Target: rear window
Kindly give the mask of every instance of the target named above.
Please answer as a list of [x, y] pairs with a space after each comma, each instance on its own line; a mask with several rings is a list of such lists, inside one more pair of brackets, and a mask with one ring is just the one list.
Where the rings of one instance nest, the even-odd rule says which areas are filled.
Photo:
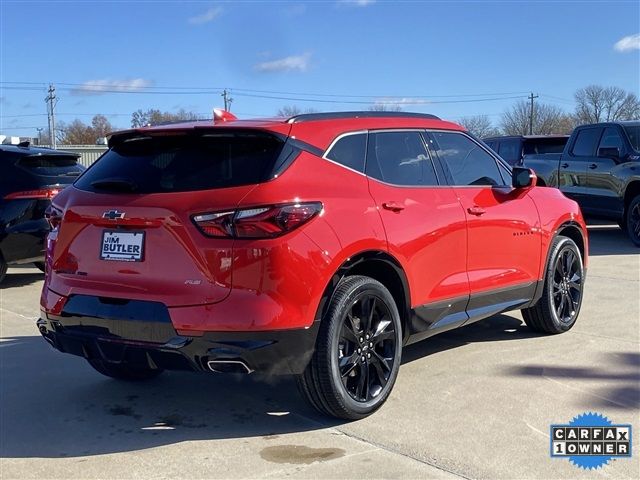
[[270, 179], [283, 142], [273, 135], [260, 132], [242, 133], [225, 132], [208, 134], [146, 137], [133, 138], [115, 146], [102, 156], [74, 185], [78, 188], [94, 192], [107, 191], [134, 193], [152, 193], [192, 191], [225, 188], [259, 183]]
[[83, 165], [78, 164], [77, 157], [73, 156], [49, 155], [35, 155], [31, 156], [24, 156], [18, 160], [16, 165], [36, 175], [53, 177], [58, 176], [78, 176], [84, 169]]
[[551, 138], [528, 139], [524, 141], [524, 155], [558, 153], [562, 153], [569, 137]]

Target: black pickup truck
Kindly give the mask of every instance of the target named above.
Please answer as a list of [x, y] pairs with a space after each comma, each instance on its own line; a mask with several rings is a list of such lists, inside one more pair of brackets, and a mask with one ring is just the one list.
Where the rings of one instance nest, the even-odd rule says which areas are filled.
[[520, 164], [534, 170], [538, 177], [538, 185], [560, 188], [564, 194], [578, 202], [585, 216], [589, 217], [610, 219], [619, 223], [621, 228], [625, 229], [636, 246], [640, 247], [640, 121], [602, 123], [579, 126], [574, 130], [561, 154], [525, 155]]

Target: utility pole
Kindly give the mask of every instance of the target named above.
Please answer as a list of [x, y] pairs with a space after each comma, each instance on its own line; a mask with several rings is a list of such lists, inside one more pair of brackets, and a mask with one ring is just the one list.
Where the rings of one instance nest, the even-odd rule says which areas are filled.
[[226, 111], [230, 111], [230, 107], [232, 102], [233, 102], [233, 98], [230, 96], [230, 92], [226, 89], [224, 89], [221, 95], [223, 97], [224, 103], [224, 110]]
[[538, 94], [534, 96], [533, 92], [531, 92], [529, 97], [530, 101], [530, 115], [529, 130], [529, 134], [533, 136], [533, 131], [534, 111], [534, 99], [538, 98]]
[[50, 83], [47, 96], [45, 99], [47, 106], [48, 121], [49, 135], [51, 144], [50, 146], [55, 150], [57, 146], [56, 142], [55, 129], [55, 107], [57, 103], [57, 98], [55, 94], [55, 87]]
[[37, 127], [38, 137], [38, 145], [40, 146], [42, 142], [41, 141], [41, 133], [43, 129], [42, 127]]

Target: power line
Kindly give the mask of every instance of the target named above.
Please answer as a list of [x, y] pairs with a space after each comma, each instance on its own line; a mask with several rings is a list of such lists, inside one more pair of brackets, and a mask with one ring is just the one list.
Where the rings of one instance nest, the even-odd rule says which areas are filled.
[[413, 99], [407, 99], [407, 97], [402, 97], [403, 101], [394, 102], [392, 99], [388, 101], [384, 100], [376, 102], [366, 101], [344, 100], [310, 99], [295, 97], [290, 97], [252, 94], [240, 93], [236, 92], [237, 96], [245, 97], [295, 101], [336, 104], [353, 104], [370, 105], [374, 103], [394, 105], [424, 105], [441, 104], [464, 103], [471, 103], [503, 100], [527, 98], [526, 96], [519, 96], [492, 98], [469, 99], [461, 100], [440, 100], [434, 101]]
[[[128, 93], [149, 94], [153, 93], [164, 94], [221, 94], [228, 90], [223, 87], [189, 87], [167, 86], [152, 86], [148, 85], [134, 86], [127, 84], [101, 84], [57, 82], [57, 85], [82, 88], [65, 88], [59, 90], [71, 90], [76, 91], [84, 89], [88, 93]], [[498, 96], [522, 95], [528, 93], [527, 91], [462, 94], [434, 95], [369, 95], [335, 94], [304, 92], [292, 92], [236, 88], [232, 88], [236, 92], [241, 92], [261, 94], [290, 95], [337, 98], [357, 98], [392, 99], [419, 98], [423, 99], [436, 98], [464, 98]], [[36, 82], [0, 82], [0, 84], [21, 85], [44, 85]], [[38, 89], [33, 87], [2, 87], [6, 88], [21, 88]], [[156, 90], [173, 90], [166, 92], [154, 91]]]

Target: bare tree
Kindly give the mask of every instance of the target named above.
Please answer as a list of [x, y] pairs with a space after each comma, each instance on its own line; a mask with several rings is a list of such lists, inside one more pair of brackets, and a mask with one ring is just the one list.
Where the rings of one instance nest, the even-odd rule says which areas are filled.
[[[571, 116], [558, 107], [549, 104], [537, 103], [534, 105], [532, 133], [540, 135], [553, 134], [565, 134], [570, 133], [574, 126], [574, 122]], [[528, 102], [522, 100], [517, 102], [509, 109], [502, 114], [501, 125], [503, 133], [507, 135], [527, 135], [530, 131], [529, 127], [531, 118], [530, 105]]]
[[277, 116], [287, 118], [293, 117], [305, 113], [317, 113], [318, 110], [312, 108], [308, 108], [303, 111], [301, 108], [295, 105], [287, 105], [280, 108], [277, 112]]
[[60, 124], [59, 128], [62, 134], [62, 138], [57, 137], [59, 143], [67, 145], [82, 145], [95, 144], [96, 138], [98, 138], [93, 135], [92, 128], [87, 125], [77, 118], [68, 124]]
[[114, 130], [108, 119], [103, 115], [99, 114], [94, 116], [91, 123], [91, 127], [96, 137], [97, 138], [105, 137]]
[[380, 102], [374, 104], [369, 107], [369, 111], [373, 111], [386, 112], [386, 111], [393, 112], [399, 112], [403, 111], [402, 107], [397, 104], [384, 102]]
[[476, 115], [459, 118], [458, 122], [474, 135], [480, 138], [484, 138], [492, 136], [499, 135], [499, 130], [495, 127], [493, 125], [491, 121], [487, 115]]
[[167, 111], [163, 112], [157, 109], [149, 109], [145, 111], [140, 109], [133, 112], [131, 120], [131, 125], [133, 128], [137, 128], [149, 125], [157, 125], [174, 122], [185, 121], [191, 121], [200, 119], [200, 117], [197, 113], [181, 109], [174, 113]]
[[105, 116], [99, 114], [94, 116], [90, 126], [78, 119], [73, 120], [71, 123], [60, 123], [57, 128], [56, 137], [58, 143], [68, 145], [95, 145], [99, 138], [104, 137], [114, 129]]
[[635, 94], [616, 87], [605, 87], [598, 85], [591, 85], [584, 88], [577, 90], [574, 96], [576, 103], [576, 107], [575, 116], [579, 124], [590, 123], [595, 123], [607, 121], [631, 120], [640, 118], [640, 102]]

